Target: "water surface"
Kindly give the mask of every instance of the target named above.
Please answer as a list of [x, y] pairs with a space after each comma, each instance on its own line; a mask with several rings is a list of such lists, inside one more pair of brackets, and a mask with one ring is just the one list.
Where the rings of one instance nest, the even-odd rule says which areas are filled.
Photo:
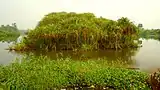
[[142, 46], [138, 52], [137, 52], [135, 56], [134, 56], [136, 61], [137, 67], [139, 67], [143, 70], [149, 70], [151, 71], [156, 69], [154, 68], [160, 68], [160, 41], [154, 40], [155, 39], [151, 39], [147, 40], [143, 40], [143, 44], [142, 42], [143, 48]]
[[4, 49], [9, 48], [7, 47], [13, 43], [4, 42], [0, 42], [0, 64], [7, 64], [11, 62], [12, 62], [13, 59], [17, 59], [15, 58], [19, 56], [15, 53], [12, 53], [7, 50]]

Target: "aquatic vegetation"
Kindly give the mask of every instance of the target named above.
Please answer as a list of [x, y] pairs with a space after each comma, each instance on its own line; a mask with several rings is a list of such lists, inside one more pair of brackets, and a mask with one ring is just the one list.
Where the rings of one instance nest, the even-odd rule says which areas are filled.
[[37, 25], [35, 29], [29, 31], [27, 39], [28, 41], [25, 45], [26, 47], [31, 46], [35, 49], [42, 50], [42, 49], [47, 50], [67, 50], [84, 49], [89, 50], [87, 49], [96, 50], [102, 49], [100, 50], [111, 49], [115, 49], [134, 48], [138, 46], [133, 41], [138, 39], [138, 28], [127, 18], [122, 17], [116, 21], [115, 21], [100, 17], [96, 17], [94, 14], [90, 13], [76, 13], [70, 12], [72, 13], [60, 12], [53, 12], [55, 13], [50, 13], [45, 16]]
[[92, 50], [93, 50], [94, 47], [91, 45], [86, 44], [82, 44], [81, 49], [85, 51]]
[[107, 87], [116, 89], [121, 90], [151, 90], [149, 85], [147, 84], [146, 79], [148, 78], [148, 74], [146, 73], [133, 70], [130, 70], [122, 68], [117, 68], [111, 65], [105, 65], [103, 62], [101, 63], [95, 60], [95, 61], [90, 60], [88, 61], [74, 61], [69, 58], [64, 59], [60, 58], [56, 60], [52, 60], [46, 57], [42, 56], [38, 57], [34, 56], [29, 56], [31, 57], [24, 57], [21, 61], [21, 62], [18, 61], [9, 65], [10, 66], [0, 66], [0, 84], [4, 86], [3, 87], [11, 89], [11, 90], [16, 89], [37, 89], [35, 90], [46, 89], [63, 88], [88, 87], [93, 86], [96, 88], [105, 88]]
[[[26, 47], [24, 43], [17, 43], [13, 45], [10, 45], [8, 49], [9, 50], [22, 51], [24, 51], [28, 49], [29, 50], [31, 48]], [[14, 47], [14, 48], [13, 49], [13, 47]], [[15, 50], [15, 48], [16, 48], [16, 49]]]

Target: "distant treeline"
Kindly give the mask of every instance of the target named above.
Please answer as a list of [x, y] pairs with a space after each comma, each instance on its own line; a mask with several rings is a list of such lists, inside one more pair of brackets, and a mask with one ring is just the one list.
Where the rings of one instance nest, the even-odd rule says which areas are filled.
[[160, 40], [160, 29], [141, 29], [140, 32], [140, 36], [141, 38], [150, 39], [155, 39]]
[[16, 39], [20, 34], [20, 33], [17, 27], [16, 23], [12, 23], [12, 25], [1, 25], [0, 28], [0, 41], [11, 41], [16, 40]]

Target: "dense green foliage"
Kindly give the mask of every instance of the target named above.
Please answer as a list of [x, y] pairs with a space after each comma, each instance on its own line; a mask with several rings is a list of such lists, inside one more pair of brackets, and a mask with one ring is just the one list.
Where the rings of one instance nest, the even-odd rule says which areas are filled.
[[[150, 88], [146, 82], [147, 77], [148, 79], [148, 74], [142, 72], [120, 68], [116, 68], [114, 64], [105, 63], [106, 60], [100, 60], [78, 61], [74, 61], [68, 58], [64, 59], [63, 58], [55, 60], [50, 60], [49, 58], [42, 56], [38, 57], [34, 56], [29, 56], [31, 57], [26, 57], [21, 60], [21, 64], [20, 65], [19, 61], [8, 66], [0, 66], [0, 84], [4, 86], [2, 87], [9, 88], [11, 89], [9, 90], [26, 90], [30, 89], [39, 90], [43, 90], [57, 88], [76, 87], [85, 87], [93, 85], [96, 87], [111, 87], [116, 89], [117, 90], [150, 90]], [[119, 62], [117, 65], [121, 65]]]
[[28, 34], [28, 38], [26, 40], [23, 45], [16, 45], [19, 46], [14, 48], [27, 49], [36, 49], [57, 50], [70, 50], [79, 49], [77, 50], [83, 49], [87, 50], [102, 49], [117, 49], [130, 48], [137, 47], [137, 45], [133, 41], [137, 39], [138, 31], [137, 27], [128, 19], [123, 17], [115, 21], [107, 19], [101, 17], [99, 18], [95, 16], [91, 13], [81, 13], [79, 14], [71, 12], [71, 13], [62, 12], [59, 12], [55, 13], [50, 13], [43, 18], [38, 24], [34, 30], [30, 30]]
[[11, 26], [9, 25], [3, 26], [5, 25], [1, 25], [0, 30], [0, 41], [15, 41], [18, 37], [20, 34], [18, 29], [15, 23], [14, 22]]

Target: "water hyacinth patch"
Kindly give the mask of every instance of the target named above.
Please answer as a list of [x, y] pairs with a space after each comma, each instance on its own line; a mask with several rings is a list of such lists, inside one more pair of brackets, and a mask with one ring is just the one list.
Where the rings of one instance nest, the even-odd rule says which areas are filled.
[[0, 84], [4, 85], [7, 88], [16, 89], [52, 89], [57, 88], [78, 87], [87, 87], [91, 86], [100, 87], [108, 87], [120, 90], [131, 90], [129, 89], [146, 90], [146, 89], [150, 90], [150, 86], [147, 84], [146, 79], [148, 78], [148, 74], [146, 73], [141, 72], [122, 68], [115, 68], [114, 66], [110, 65], [103, 65], [103, 63], [96, 63], [96, 61], [74, 61], [68, 58], [64, 59], [62, 59], [52, 60], [46, 57], [40, 56], [42, 57], [30, 56], [28, 60], [28, 58], [23, 58], [21, 63], [17, 62], [12, 64], [8, 66], [1, 66], [0, 69]]

